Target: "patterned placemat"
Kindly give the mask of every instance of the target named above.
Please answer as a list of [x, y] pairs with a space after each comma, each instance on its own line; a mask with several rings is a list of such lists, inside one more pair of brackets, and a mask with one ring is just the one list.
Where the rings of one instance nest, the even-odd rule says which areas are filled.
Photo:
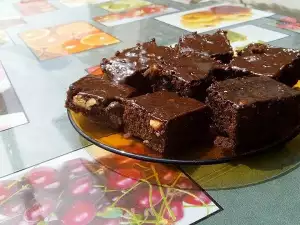
[[[0, 224], [22, 225], [26, 224], [49, 225], [71, 225], [124, 224], [179, 224], [183, 225], [196, 223], [218, 212], [222, 209], [204, 190], [176, 168], [171, 168], [158, 164], [151, 164], [110, 154], [94, 146], [90, 146], [24, 170], [0, 179]], [[161, 173], [162, 169], [166, 173]]]

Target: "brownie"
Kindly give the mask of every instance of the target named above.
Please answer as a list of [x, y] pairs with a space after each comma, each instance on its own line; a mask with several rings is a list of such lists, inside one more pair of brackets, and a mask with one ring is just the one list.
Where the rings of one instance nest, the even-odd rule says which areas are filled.
[[124, 99], [134, 96], [136, 94], [135, 89], [126, 85], [113, 83], [107, 80], [103, 79], [100, 76], [88, 75], [73, 83], [70, 87], [67, 93], [66, 107], [74, 112], [81, 113], [86, 116], [90, 119], [96, 122], [101, 122], [113, 128], [118, 129], [122, 128], [123, 124], [123, 116], [124, 108], [123, 103]]
[[227, 37], [227, 31], [220, 30], [215, 33], [211, 35], [209, 34], [200, 35], [195, 32], [184, 36], [179, 39], [179, 43], [175, 47], [176, 51], [180, 54], [186, 54], [191, 52], [195, 52], [207, 55], [217, 60], [220, 60], [225, 63], [229, 63], [232, 58], [233, 54], [233, 50]]
[[237, 77], [250, 75], [255, 76], [263, 76], [272, 78], [289, 86], [295, 85], [300, 78], [300, 51], [296, 50], [283, 48], [273, 47], [263, 44], [251, 44], [243, 50], [239, 52], [239, 56], [233, 59], [230, 64], [225, 70], [230, 71], [232, 77]]
[[208, 108], [205, 104], [190, 98], [179, 97], [176, 93], [171, 92], [162, 91], [136, 97], [126, 101], [124, 115], [124, 131], [143, 140], [145, 144], [154, 150], [166, 154], [175, 153], [177, 150], [202, 139], [208, 132]]
[[190, 97], [195, 98], [200, 100], [204, 100], [206, 96], [206, 90], [213, 80], [214, 74], [219, 63], [214, 60], [210, 57], [201, 55], [202, 54], [190, 53], [192, 54], [182, 55], [158, 64], [153, 64], [145, 73], [145, 75], [149, 80], [151, 84], [153, 91], [160, 91], [165, 90], [175, 92], [184, 97]]
[[220, 136], [216, 136], [214, 140], [214, 146], [219, 147], [221, 147], [223, 151], [224, 150], [236, 150], [235, 147], [236, 149], [236, 144], [233, 139], [229, 138], [230, 137]]
[[264, 145], [273, 141], [282, 139], [284, 135], [288, 134], [299, 125], [300, 113], [300, 92], [270, 78], [261, 76], [259, 77], [253, 77], [243, 77], [216, 82], [208, 89], [208, 95], [206, 103], [212, 110], [212, 120], [219, 135], [225, 137], [216, 139], [216, 143], [221, 143], [226, 146], [233, 146], [234, 149], [242, 151]]
[[174, 56], [174, 52], [173, 48], [169, 47], [162, 46], [158, 46], [153, 38], [152, 41], [140, 44], [139, 42], [135, 47], [124, 50], [120, 52], [118, 51], [115, 56], [109, 59], [104, 58], [100, 65], [104, 72], [109, 76], [111, 80], [117, 83], [123, 83], [131, 86], [135, 88], [141, 92], [149, 92], [150, 88], [149, 84], [143, 75], [143, 74], [149, 67], [149, 65], [167, 58]]

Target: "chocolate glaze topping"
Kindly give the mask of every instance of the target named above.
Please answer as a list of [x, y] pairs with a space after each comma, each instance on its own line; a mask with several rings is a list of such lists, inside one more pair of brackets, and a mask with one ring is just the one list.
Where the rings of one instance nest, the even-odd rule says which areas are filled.
[[173, 60], [168, 64], [164, 66], [162, 71], [161, 74], [173, 76], [175, 76], [179, 79], [188, 82], [193, 81], [197, 81], [205, 79], [208, 77], [211, 70], [213, 66], [217, 64], [214, 60], [209, 57], [203, 56], [196, 54], [191, 54], [189, 55], [184, 55], [177, 58]]
[[245, 49], [239, 53], [239, 57], [234, 58], [230, 64], [232, 68], [242, 70], [246, 70], [250, 72], [255, 75], [268, 76], [268, 77], [277, 78], [277, 76], [280, 76], [280, 72], [284, 67], [286, 65], [292, 63], [294, 59], [300, 58], [299, 51], [290, 49], [278, 48], [273, 48], [263, 44], [251, 44]]
[[206, 34], [204, 35], [200, 35], [195, 32], [184, 36], [179, 39], [179, 43], [175, 46], [175, 49], [181, 54], [183, 54], [193, 52], [197, 52], [206, 55], [210, 56], [214, 56], [218, 54], [222, 54], [233, 53], [233, 51], [229, 41], [226, 36], [227, 32], [225, 31], [220, 30], [215, 33], [211, 35]]
[[174, 56], [174, 51], [172, 48], [163, 46], [157, 46], [154, 38], [152, 41], [136, 45], [135, 47], [127, 49], [121, 52], [117, 52], [113, 58], [109, 59], [103, 59], [101, 65], [102, 68], [108, 75], [112, 80], [118, 83], [126, 83], [126, 79], [136, 73], [143, 73], [150, 65], [154, 63], [170, 57]]
[[162, 91], [136, 97], [129, 101], [137, 107], [143, 107], [155, 118], [162, 121], [168, 121], [171, 119], [175, 118], [180, 115], [197, 110], [201, 110], [201, 109], [206, 107], [205, 104], [193, 99], [180, 97], [176, 93]]
[[94, 98], [100, 102], [104, 105], [106, 105], [115, 100], [121, 100], [121, 99], [129, 97], [133, 95], [135, 91], [135, 89], [130, 87], [126, 85], [119, 85], [106, 80], [102, 79], [102, 77], [92, 75], [88, 75], [73, 83], [70, 87], [69, 91], [73, 96], [76, 95], [80, 95], [85, 98]]
[[240, 77], [242, 78], [230, 79], [221, 82], [217, 82], [210, 87], [213, 89], [217, 89], [222, 95], [225, 100], [229, 101], [235, 105], [235, 107], [243, 107], [249, 105], [253, 103], [261, 102], [280, 99], [287, 97], [295, 96], [299, 95], [299, 91], [293, 89], [287, 86], [272, 79], [265, 77]]

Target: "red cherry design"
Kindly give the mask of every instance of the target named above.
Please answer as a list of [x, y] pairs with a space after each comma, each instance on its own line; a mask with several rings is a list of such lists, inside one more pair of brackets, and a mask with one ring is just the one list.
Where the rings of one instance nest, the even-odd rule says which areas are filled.
[[174, 222], [178, 221], [182, 219], [184, 215], [184, 209], [182, 201], [178, 200], [173, 200], [170, 204], [170, 208], [173, 213], [174, 217], [175, 215], [175, 220], [173, 221], [172, 217], [169, 213], [167, 209], [166, 209], [163, 217], [168, 220], [170, 220]]
[[89, 194], [85, 196], [85, 200], [86, 199], [94, 203], [99, 203], [99, 200], [102, 199], [105, 194], [100, 188], [95, 187], [95, 188], [90, 189], [88, 193]]
[[88, 194], [91, 190], [93, 186], [93, 182], [90, 176], [86, 176], [84, 177], [79, 178], [72, 180], [69, 187], [70, 191], [70, 192], [74, 197], [86, 194]]
[[70, 197], [69, 193], [67, 193], [63, 192], [60, 198], [61, 199], [57, 199], [56, 204], [55, 213], [58, 219], [61, 220], [66, 214], [66, 212], [68, 212], [74, 203], [75, 202], [79, 200], [72, 197]]
[[279, 20], [290, 23], [297, 23], [297, 19], [296, 18], [288, 17], [284, 17]]
[[4, 201], [3, 202], [0, 208], [0, 213], [9, 217], [14, 217], [21, 214], [26, 210], [26, 206], [31, 204], [34, 197], [32, 193], [33, 192], [27, 191], [29, 190], [24, 190]]
[[75, 176], [75, 177], [84, 175], [90, 173], [86, 165], [91, 164], [91, 162], [85, 159], [80, 158], [76, 158], [68, 161], [64, 163], [62, 173], [66, 173], [67, 172], [69, 177]]
[[8, 180], [6, 181], [2, 181], [0, 184], [0, 202], [6, 199], [15, 193], [21, 188], [19, 182], [12, 180]]
[[[150, 202], [150, 189], [148, 188], [144, 188], [134, 195], [136, 199], [133, 201], [137, 202], [135, 203], [136, 207], [144, 209], [146, 208], [150, 208], [151, 207]], [[154, 187], [153, 186], [151, 196], [152, 206], [155, 206], [161, 202], [162, 198], [161, 194], [158, 188]]]
[[168, 185], [172, 184], [178, 176], [180, 172], [179, 171], [174, 169], [174, 168], [158, 164], [154, 166], [156, 167], [155, 168], [158, 173], [159, 179], [161, 184]]
[[160, 175], [161, 180], [160, 178], [161, 183], [165, 184], [169, 184], [173, 182], [171, 181], [175, 181], [173, 180], [175, 179], [173, 171], [168, 171], [165, 173], [161, 176]]
[[286, 29], [295, 30], [300, 29], [300, 26], [299, 26], [296, 24], [280, 23], [282, 24], [277, 24], [278, 29], [279, 28]]
[[59, 177], [57, 172], [55, 169], [48, 167], [39, 167], [31, 170], [27, 176], [27, 179], [28, 181], [34, 188], [48, 190], [54, 190], [58, 189], [61, 185], [61, 184], [58, 178]]
[[198, 198], [194, 198], [196, 197], [190, 195], [186, 195], [183, 199], [183, 201], [189, 204], [194, 205], [201, 206], [206, 204], [207, 205], [211, 203], [211, 200], [208, 195], [207, 196], [204, 192], [200, 191], [196, 193], [192, 193]]
[[8, 188], [5, 187], [0, 185], [0, 202], [4, 200], [10, 196], [11, 194], [11, 193]]
[[66, 213], [63, 217], [62, 221], [64, 225], [86, 225], [90, 223], [95, 217], [96, 215], [96, 209], [94, 205], [92, 203], [88, 202], [80, 201], [78, 201], [73, 204], [73, 205]]
[[295, 23], [292, 29], [295, 30], [299, 30], [300, 28], [300, 23]]
[[23, 201], [19, 199], [13, 199], [3, 205], [1, 211], [1, 213], [7, 216], [12, 217], [20, 214], [24, 212], [26, 208], [25, 209], [25, 205]]
[[279, 28], [284, 29], [289, 29], [287, 28], [291, 25], [287, 23], [278, 23], [275, 25]]
[[141, 172], [138, 170], [131, 168], [123, 168], [115, 170], [117, 172], [109, 171], [108, 176], [107, 186], [111, 189], [122, 190], [127, 189], [131, 187], [138, 182], [138, 181], [141, 177]]
[[[146, 162], [142, 162], [138, 160], [123, 156], [119, 155], [112, 154], [107, 156], [99, 158], [98, 161], [105, 166], [112, 169], [119, 168], [130, 168], [136, 163], [142, 164], [146, 164]], [[127, 152], [139, 153], [144, 151], [141, 146], [135, 145], [133, 146], [120, 146], [119, 149], [121, 149]]]
[[195, 188], [195, 186], [193, 182], [189, 179], [186, 177], [181, 177], [178, 181], [176, 185], [177, 188], [181, 189], [185, 189], [190, 190], [194, 188]]
[[165, 8], [167, 7], [161, 6], [147, 6], [143, 8], [144, 13], [148, 14], [160, 12], [161, 11]]
[[48, 199], [44, 199], [37, 203], [36, 203], [30, 208], [25, 212], [24, 217], [25, 221], [30, 222], [37, 222], [42, 220], [52, 213], [54, 209], [54, 203], [52, 200]]

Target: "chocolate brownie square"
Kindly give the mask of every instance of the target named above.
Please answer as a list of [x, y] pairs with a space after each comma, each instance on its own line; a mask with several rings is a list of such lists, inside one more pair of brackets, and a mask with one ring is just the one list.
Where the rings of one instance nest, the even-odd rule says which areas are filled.
[[127, 98], [135, 96], [135, 89], [126, 85], [118, 84], [113, 83], [107, 80], [103, 79], [100, 76], [88, 75], [73, 83], [70, 87], [67, 93], [66, 108], [78, 113], [81, 113], [86, 116], [90, 119], [96, 122], [104, 123], [109, 126], [113, 128], [118, 129], [122, 128], [123, 124], [123, 117], [124, 107], [122, 102]]
[[237, 77], [250, 75], [255, 76], [263, 76], [272, 78], [289, 86], [295, 85], [300, 78], [300, 51], [291, 49], [273, 47], [263, 44], [251, 44], [243, 50], [239, 52], [239, 56], [233, 59], [230, 64], [226, 71], [231, 71], [231, 77]]
[[182, 96], [195, 98], [200, 100], [204, 100], [206, 96], [206, 90], [213, 81], [214, 74], [219, 63], [209, 57], [194, 53], [193, 54], [183, 55], [174, 58], [159, 64], [154, 64], [145, 72], [145, 76], [149, 79], [151, 85], [154, 92], [164, 90], [175, 92]]
[[148, 69], [151, 64], [158, 62], [169, 57], [174, 57], [174, 52], [173, 48], [169, 47], [161, 46], [157, 46], [154, 38], [152, 41], [140, 44], [139, 42], [135, 47], [124, 50], [115, 54], [115, 56], [109, 59], [104, 58], [100, 65], [103, 70], [109, 77], [113, 81], [117, 83], [123, 83], [131, 86], [144, 93], [149, 92], [150, 88], [149, 84], [143, 75], [144, 72]]
[[179, 54], [187, 54], [193, 52], [200, 53], [211, 57], [217, 60], [220, 60], [225, 63], [229, 63], [232, 58], [233, 54], [233, 50], [227, 37], [227, 31], [220, 30], [215, 33], [211, 35], [209, 34], [200, 35], [195, 32], [184, 36], [179, 39], [179, 43], [175, 47], [175, 48]]
[[176, 93], [171, 92], [162, 91], [136, 97], [126, 101], [124, 115], [124, 131], [143, 140], [145, 144], [156, 151], [161, 152], [166, 154], [173, 153], [177, 150], [199, 140], [208, 134], [208, 109], [205, 104], [190, 98], [179, 97]]
[[[299, 125], [300, 119], [300, 92], [270, 78], [269, 77], [244, 77], [226, 80], [214, 83], [208, 90], [208, 95], [206, 103], [212, 110], [212, 119], [215, 127], [220, 135], [228, 138], [228, 145], [232, 146], [236, 149], [249, 149], [267, 144], [273, 141], [282, 139], [284, 135], [288, 134]], [[216, 142], [226, 144], [226, 138], [219, 138]]]

